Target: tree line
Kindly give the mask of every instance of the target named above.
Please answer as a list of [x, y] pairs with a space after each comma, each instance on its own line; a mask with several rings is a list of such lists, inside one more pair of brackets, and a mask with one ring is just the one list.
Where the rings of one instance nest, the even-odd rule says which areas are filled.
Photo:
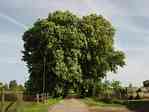
[[25, 91], [25, 87], [21, 84], [18, 84], [16, 80], [12, 80], [8, 83], [4, 83], [0, 82], [0, 88], [4, 88], [5, 91]]

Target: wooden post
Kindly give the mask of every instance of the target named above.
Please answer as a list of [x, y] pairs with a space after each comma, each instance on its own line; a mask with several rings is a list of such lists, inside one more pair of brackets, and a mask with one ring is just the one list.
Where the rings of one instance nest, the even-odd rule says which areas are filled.
[[48, 103], [48, 99], [49, 95], [50, 94], [46, 93], [46, 103]]
[[1, 112], [4, 112], [4, 108], [5, 104], [4, 105], [5, 101], [5, 97], [4, 88], [2, 88], [1, 93]]
[[38, 104], [39, 102], [39, 94], [37, 92], [36, 96], [36, 100]]
[[42, 93], [41, 96], [42, 103], [44, 103], [44, 93]]
[[46, 93], [44, 93], [43, 97], [44, 95], [44, 100], [43, 101], [45, 105], [46, 101]]
[[120, 90], [120, 99], [122, 99], [122, 95]]

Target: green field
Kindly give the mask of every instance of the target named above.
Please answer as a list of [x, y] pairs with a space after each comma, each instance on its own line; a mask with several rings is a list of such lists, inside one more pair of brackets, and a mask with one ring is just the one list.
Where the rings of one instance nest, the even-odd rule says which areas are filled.
[[[48, 103], [44, 104], [42, 103], [38, 103], [38, 104], [35, 102], [22, 102], [22, 103], [18, 105], [17, 103], [13, 103], [13, 105], [9, 108], [7, 112], [18, 112], [16, 111], [21, 112], [47, 112], [50, 106], [52, 106], [52, 105], [57, 103], [62, 99], [59, 98], [57, 99], [50, 99], [49, 98]], [[11, 102], [5, 102], [5, 109], [6, 109]], [[1, 104], [0, 107], [1, 109]]]

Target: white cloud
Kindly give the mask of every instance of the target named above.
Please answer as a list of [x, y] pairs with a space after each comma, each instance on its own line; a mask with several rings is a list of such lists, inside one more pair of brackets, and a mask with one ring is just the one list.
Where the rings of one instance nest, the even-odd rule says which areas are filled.
[[109, 3], [115, 7], [115, 10], [116, 8], [119, 12], [118, 16], [119, 15], [126, 16], [149, 16], [149, 13], [145, 12], [148, 10], [149, 10], [148, 3], [149, 5], [149, 1], [147, 0], [110, 0]]
[[23, 24], [11, 17], [4, 14], [0, 12], [0, 17], [5, 19], [12, 23], [13, 23], [18, 26], [24, 29], [27, 29], [27, 27]]

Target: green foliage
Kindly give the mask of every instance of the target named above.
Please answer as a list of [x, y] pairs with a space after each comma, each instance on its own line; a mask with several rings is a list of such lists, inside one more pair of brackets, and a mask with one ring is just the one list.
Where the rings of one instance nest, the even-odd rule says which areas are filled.
[[2, 82], [0, 82], [0, 89], [4, 87], [2, 86], [4, 86]]
[[143, 80], [143, 86], [145, 87], [149, 87], [149, 80], [145, 80], [144, 82]]
[[4, 83], [0, 82], [0, 86], [4, 85], [2, 84]]
[[111, 84], [111, 86], [115, 91], [119, 91], [124, 87], [122, 87], [120, 82], [119, 81], [115, 81], [113, 80]]
[[7, 83], [6, 85], [5, 83], [4, 88], [5, 90], [18, 91], [24, 91], [25, 89], [23, 85], [19, 84], [18, 84], [16, 80], [11, 80], [9, 83], [9, 88]]
[[[48, 92], [52, 95], [57, 96], [61, 96], [68, 93], [69, 89], [72, 88], [77, 92], [81, 94], [85, 91], [87, 86], [87, 92], [91, 92], [93, 87], [95, 83], [97, 84], [102, 78], [106, 76], [107, 72], [116, 72], [118, 69], [118, 67], [122, 67], [125, 63], [124, 61], [125, 57], [123, 52], [114, 49], [114, 38], [115, 30], [109, 21], [105, 19], [100, 15], [93, 14], [80, 18], [73, 14], [68, 11], [64, 12], [60, 11], [58, 11], [49, 14], [48, 18], [39, 20], [33, 25], [33, 27], [26, 31], [23, 36], [24, 44], [23, 59], [27, 64], [29, 71], [30, 75], [29, 79], [26, 83], [27, 91], [36, 93], [37, 92], [42, 92], [43, 82], [43, 77], [44, 65], [45, 63], [46, 75], [46, 92]], [[44, 58], [46, 58], [46, 63], [43, 62]]]
[[3, 88], [4, 86], [4, 90], [9, 90], [9, 87], [7, 83], [5, 84], [4, 84]]
[[96, 107], [94, 106], [102, 107], [124, 107], [124, 104], [123, 103], [125, 102], [117, 100], [116, 102], [116, 100], [114, 101], [110, 100], [112, 101], [107, 102], [99, 100], [95, 98], [84, 98], [83, 101], [84, 102], [89, 106], [93, 107], [91, 106]]
[[21, 91], [25, 91], [25, 87], [24, 86], [20, 84], [21, 85], [18, 85], [16, 90]]
[[16, 89], [18, 85], [16, 81], [17, 80], [13, 80], [9, 82], [9, 86], [10, 90], [15, 90]]

